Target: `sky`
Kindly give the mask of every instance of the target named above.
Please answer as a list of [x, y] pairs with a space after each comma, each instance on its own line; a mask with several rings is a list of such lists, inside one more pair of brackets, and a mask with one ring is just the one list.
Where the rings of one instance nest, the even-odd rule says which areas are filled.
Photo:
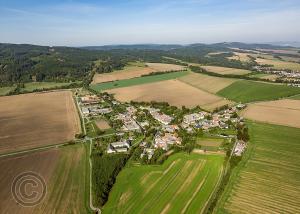
[[187, 44], [196, 43], [237, 42], [257, 43], [286, 41], [295, 41], [300, 42], [300, 0], [168, 0], [50, 0], [0, 0], [0, 43], [25, 43], [43, 45], [82, 46], [119, 44]]

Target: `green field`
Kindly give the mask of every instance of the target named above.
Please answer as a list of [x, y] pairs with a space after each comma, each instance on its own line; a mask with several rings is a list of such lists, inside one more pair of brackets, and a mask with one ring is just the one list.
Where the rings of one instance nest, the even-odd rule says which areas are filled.
[[219, 155], [207, 155], [178, 153], [172, 156], [162, 165], [151, 166], [147, 165], [138, 165], [130, 164], [118, 175], [116, 183], [113, 188], [108, 201], [103, 208], [103, 213], [128, 213], [132, 214], [137, 213], [178, 213], [182, 212], [187, 213], [199, 213], [203, 210], [217, 183], [222, 173], [224, 157]]
[[13, 90], [14, 87], [0, 87], [0, 96], [4, 96], [8, 94], [11, 90]]
[[281, 126], [249, 122], [250, 140], [247, 150], [240, 164], [234, 169], [229, 183], [217, 207], [217, 213], [300, 213], [300, 135], [300, 129], [292, 128]]
[[100, 91], [112, 89], [117, 88], [126, 87], [130, 86], [143, 84], [150, 83], [167, 80], [174, 79], [181, 77], [188, 74], [188, 71], [181, 71], [177, 72], [174, 72], [162, 74], [141, 77], [123, 80], [116, 81], [112, 82], [108, 82], [104, 83], [90, 85], [93, 90]]
[[300, 100], [300, 94], [295, 96], [294, 96], [289, 99]]
[[32, 82], [30, 83], [25, 83], [25, 88], [22, 88], [21, 91], [31, 92], [35, 90], [44, 89], [50, 89], [54, 88], [59, 87], [70, 85], [70, 83], [64, 83], [48, 82]]
[[234, 101], [239, 102], [243, 102], [243, 103], [255, 101], [273, 100], [294, 95], [299, 94], [300, 94], [300, 88], [292, 87], [284, 85], [264, 83], [260, 82], [242, 80], [233, 83], [229, 86], [223, 89], [217, 93], [219, 95], [227, 98]]

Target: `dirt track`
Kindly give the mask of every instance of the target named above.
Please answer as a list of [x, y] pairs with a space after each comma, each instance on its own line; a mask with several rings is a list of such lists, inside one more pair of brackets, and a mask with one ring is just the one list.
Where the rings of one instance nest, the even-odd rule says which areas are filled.
[[75, 134], [79, 132], [80, 128], [80, 123], [75, 105], [70, 91], [58, 91], [56, 92], [27, 94], [5, 97], [0, 97], [0, 153], [5, 153], [54, 144], [62, 143], [74, 139]]

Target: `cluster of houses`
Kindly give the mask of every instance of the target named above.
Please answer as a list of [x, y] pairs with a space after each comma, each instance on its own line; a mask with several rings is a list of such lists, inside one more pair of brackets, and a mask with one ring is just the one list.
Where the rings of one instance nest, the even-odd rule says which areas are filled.
[[132, 131], [136, 131], [140, 132], [141, 131], [141, 127], [139, 125], [135, 120], [133, 115], [134, 115], [137, 110], [132, 106], [126, 108], [127, 111], [124, 113], [119, 113], [116, 117], [116, 119], [121, 120], [123, 124], [122, 129], [123, 131], [127, 132]]
[[175, 145], [181, 145], [182, 141], [180, 137], [178, 137], [176, 133], [170, 133], [166, 132], [162, 134], [158, 133], [155, 135], [154, 142], [154, 148], [160, 148], [166, 151], [168, 150], [170, 146]]
[[245, 107], [245, 105], [241, 104], [236, 105], [238, 106], [231, 107], [229, 108], [216, 113], [211, 114], [203, 111], [196, 113], [185, 115], [183, 118], [183, 122], [181, 123], [181, 127], [189, 132], [193, 132], [193, 128], [200, 128], [204, 130], [208, 130], [212, 128], [216, 128], [227, 129], [229, 128], [228, 123], [228, 121], [231, 121], [231, 123], [235, 124], [241, 120], [242, 118], [235, 117], [235, 113], [239, 110]]
[[80, 97], [81, 109], [82, 112], [84, 116], [95, 116], [100, 115], [107, 114], [113, 111], [112, 108], [108, 107], [109, 108], [101, 108], [99, 105], [100, 102], [101, 104], [101, 99], [96, 95], [85, 95], [87, 96]]
[[141, 109], [147, 109], [153, 118], [164, 125], [166, 125], [170, 124], [173, 119], [171, 116], [164, 114], [160, 112], [160, 109], [153, 108], [149, 107], [141, 107]]

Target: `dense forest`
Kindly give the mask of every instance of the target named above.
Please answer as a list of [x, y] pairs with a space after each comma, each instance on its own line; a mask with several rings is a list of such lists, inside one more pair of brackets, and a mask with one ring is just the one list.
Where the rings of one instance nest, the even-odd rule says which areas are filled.
[[[135, 45], [88, 47], [77, 48], [40, 46], [23, 44], [19, 45], [13, 44], [0, 44], [0, 86], [6, 86], [18, 83], [31, 82], [37, 81], [38, 82], [48, 81], [57, 82], [69, 82], [80, 81], [87, 82], [91, 81], [92, 72], [103, 73], [122, 68], [127, 62], [138, 60], [152, 62], [158, 62], [182, 64], [183, 62], [171, 60], [174, 58], [184, 61], [204, 64], [209, 65], [215, 65], [248, 69], [252, 67], [254, 62], [247, 63], [243, 63], [237, 60], [230, 60], [225, 58], [232, 55], [230, 47], [241, 47], [251, 49], [258, 48], [268, 48], [275, 47], [268, 45], [252, 45], [240, 43], [222, 43], [209, 45], [203, 44], [196, 44], [184, 46], [180, 45]], [[213, 52], [224, 52], [221, 54], [212, 55], [208, 57], [207, 54]]]

